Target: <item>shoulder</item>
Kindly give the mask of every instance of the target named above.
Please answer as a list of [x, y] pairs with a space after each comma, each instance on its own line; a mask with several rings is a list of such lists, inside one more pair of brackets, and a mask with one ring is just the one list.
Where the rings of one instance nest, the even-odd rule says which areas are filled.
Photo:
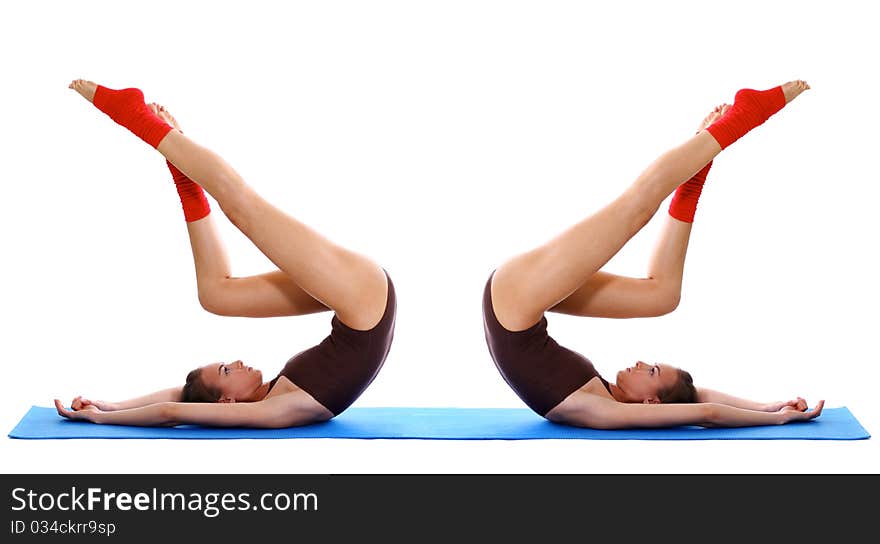
[[295, 391], [300, 389], [290, 379], [283, 375], [280, 375], [273, 380], [274, 384], [270, 388], [267, 394], [262, 400], [264, 401], [274, 397]]
[[271, 420], [278, 426], [285, 427], [325, 421], [334, 417], [333, 413], [319, 402], [307, 392], [285, 377], [281, 376], [265, 398], [253, 404], [257, 405], [262, 416]]
[[612, 397], [600, 379], [597, 375], [571, 394], [545, 415], [546, 418], [557, 423], [582, 424], [586, 421], [591, 421], [601, 419], [602, 415], [623, 405]]

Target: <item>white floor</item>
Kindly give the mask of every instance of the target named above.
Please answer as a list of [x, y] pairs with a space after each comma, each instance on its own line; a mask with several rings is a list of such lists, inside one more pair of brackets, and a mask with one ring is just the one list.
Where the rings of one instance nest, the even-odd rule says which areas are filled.
[[876, 474], [879, 449], [875, 440], [848, 443], [817, 441], [807, 443], [784, 441], [739, 442], [725, 441], [686, 442], [604, 441], [484, 441], [348, 440], [243, 441], [19, 441], [3, 444], [6, 473], [245, 473], [292, 474], [501, 473], [505, 474], [550, 473], [564, 474], [645, 473], [700, 474], [704, 473], [815, 474]]

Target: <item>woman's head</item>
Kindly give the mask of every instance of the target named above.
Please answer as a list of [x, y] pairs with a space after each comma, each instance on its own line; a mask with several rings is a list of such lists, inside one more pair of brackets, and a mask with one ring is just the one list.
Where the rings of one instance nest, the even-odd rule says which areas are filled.
[[260, 371], [245, 365], [239, 360], [232, 363], [214, 363], [194, 369], [188, 374], [182, 396], [184, 402], [231, 402], [252, 400], [262, 384], [262, 375]]
[[658, 364], [650, 365], [639, 360], [635, 365], [618, 372], [616, 384], [621, 391], [625, 402], [652, 403], [690, 403], [696, 401], [696, 391], [690, 374], [682, 369], [666, 364]]

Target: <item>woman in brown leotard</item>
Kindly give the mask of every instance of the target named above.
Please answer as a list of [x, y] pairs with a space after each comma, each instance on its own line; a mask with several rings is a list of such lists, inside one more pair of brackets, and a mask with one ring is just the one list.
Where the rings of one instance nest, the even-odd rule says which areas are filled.
[[[393, 338], [396, 310], [395, 288], [384, 269], [369, 259], [333, 243], [260, 197], [222, 158], [184, 136], [174, 118], [161, 106], [143, 103], [142, 95], [135, 107], [141, 116], [160, 118], [147, 120], [154, 126], [169, 125], [168, 131], [154, 147], [172, 164], [213, 196], [227, 216], [279, 269], [252, 277], [232, 278], [226, 253], [210, 214], [187, 223], [194, 258], [200, 303], [207, 311], [224, 316], [259, 317], [292, 316], [333, 310], [330, 335], [319, 344], [292, 357], [275, 379], [264, 383], [261, 372], [239, 361], [211, 363], [191, 371], [186, 384], [121, 402], [106, 402], [76, 397], [68, 410], [56, 399], [56, 408], [63, 417], [100, 423], [148, 426], [170, 426], [182, 424], [276, 428], [302, 425], [329, 420], [352, 404], [376, 376], [387, 356]], [[69, 86], [97, 105], [96, 92], [115, 93], [86, 80], [76, 80]]]
[[697, 134], [659, 158], [617, 199], [540, 247], [514, 257], [495, 269], [485, 287], [483, 301], [484, 329], [490, 353], [502, 377], [530, 408], [551, 421], [578, 426], [605, 429], [686, 425], [715, 426], [743, 426], [777, 424], [811, 419], [820, 415], [824, 400], [809, 410], [804, 398], [763, 404], [693, 385], [690, 374], [672, 365], [641, 362], [617, 373], [614, 384], [602, 378], [587, 358], [560, 345], [547, 334], [546, 311], [586, 317], [629, 318], [658, 316], [672, 311], [679, 302], [685, 256], [696, 202], [692, 202], [689, 218], [671, 209], [645, 279], [622, 277], [600, 270], [654, 215], [664, 199], [702, 171], [703, 181], [711, 161], [722, 149], [765, 120], [809, 87], [804, 81], [794, 81], [767, 91], [740, 91], [733, 106], [719, 106], [704, 121]]

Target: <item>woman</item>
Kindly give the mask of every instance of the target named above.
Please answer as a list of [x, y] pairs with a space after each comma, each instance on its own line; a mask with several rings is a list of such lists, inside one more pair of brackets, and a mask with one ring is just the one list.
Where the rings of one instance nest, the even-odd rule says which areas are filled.
[[[206, 310], [219, 315], [249, 317], [293, 316], [332, 310], [331, 333], [321, 343], [292, 357], [275, 379], [264, 383], [261, 372], [240, 362], [207, 364], [188, 373], [186, 384], [115, 404], [75, 397], [69, 410], [54, 400], [60, 416], [97, 423], [148, 426], [170, 426], [182, 424], [276, 428], [302, 425], [329, 420], [347, 408], [375, 378], [389, 352], [395, 324], [396, 300], [393, 285], [385, 270], [369, 259], [333, 243], [260, 197], [222, 158], [183, 135], [173, 116], [162, 106], [144, 103], [142, 91], [135, 89], [112, 90], [85, 80], [75, 80], [69, 86], [117, 122], [157, 149], [165, 157], [180, 196], [195, 261], [199, 301]], [[246, 278], [231, 278], [229, 263], [211, 216], [203, 188], [216, 200], [227, 217], [279, 268], [274, 271]]]
[[[587, 358], [556, 343], [547, 333], [546, 311], [589, 317], [626, 318], [659, 316], [672, 311], [678, 305], [686, 251], [698, 198], [712, 161], [718, 153], [785, 106], [810, 86], [799, 79], [765, 91], [739, 90], [733, 105], [718, 106], [702, 123], [697, 134], [654, 161], [618, 199], [539, 247], [510, 259], [495, 270], [485, 286], [483, 301], [484, 329], [490, 353], [502, 377], [528, 406], [548, 420], [565, 424], [602, 429], [688, 425], [711, 426], [743, 426], [776, 424], [813, 419], [821, 413], [824, 400], [808, 411], [804, 398], [764, 404], [693, 386], [690, 373], [669, 365], [638, 362], [616, 374], [616, 384], [602, 378]], [[617, 276], [600, 270], [650, 219], [674, 190], [667, 221], [652, 258], [647, 279]]]

